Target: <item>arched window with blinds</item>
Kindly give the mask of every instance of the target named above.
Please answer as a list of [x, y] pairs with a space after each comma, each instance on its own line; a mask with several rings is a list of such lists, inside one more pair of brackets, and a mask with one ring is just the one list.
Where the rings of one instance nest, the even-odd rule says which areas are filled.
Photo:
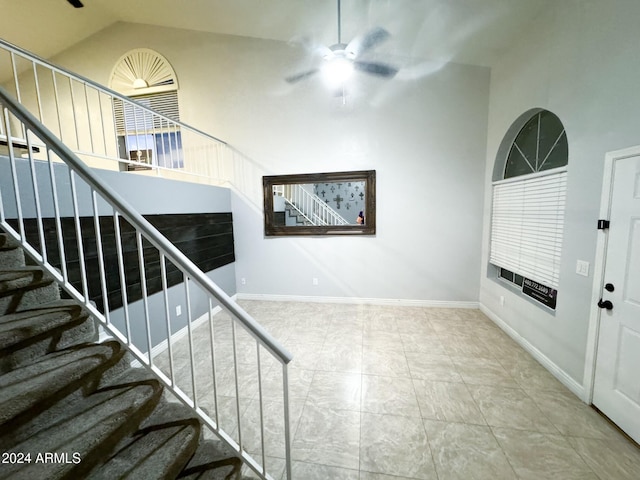
[[501, 147], [499, 155], [507, 151], [506, 158], [497, 160], [505, 163], [502, 178], [493, 181], [493, 198], [492, 203], [490, 263], [497, 267], [499, 277], [515, 284], [527, 295], [550, 308], [555, 309], [559, 282], [565, 211], [568, 153], [566, 133], [559, 118], [547, 110], [538, 110], [528, 118], [506, 150]]
[[147, 164], [168, 168], [180, 168], [184, 165], [180, 127], [166, 120], [180, 121], [178, 102], [178, 82], [173, 68], [163, 56], [150, 49], [135, 49], [123, 55], [115, 65], [110, 78], [111, 88], [160, 114], [152, 115], [131, 103], [115, 100], [113, 104], [120, 157], [136, 163], [126, 165], [129, 170], [145, 169]]

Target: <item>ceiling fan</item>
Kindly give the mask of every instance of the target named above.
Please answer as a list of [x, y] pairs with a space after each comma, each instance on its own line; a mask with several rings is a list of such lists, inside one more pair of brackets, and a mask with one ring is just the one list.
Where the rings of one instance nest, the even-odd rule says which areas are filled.
[[345, 79], [352, 70], [357, 70], [380, 77], [391, 78], [398, 72], [398, 68], [382, 63], [363, 60], [363, 55], [387, 39], [390, 35], [386, 30], [380, 27], [375, 27], [364, 34], [355, 37], [347, 44], [342, 43], [341, 32], [341, 1], [337, 0], [337, 10], [338, 42], [330, 46], [320, 46], [315, 51], [321, 56], [323, 63], [319, 66], [284, 78], [289, 83], [295, 83], [311, 76], [323, 70], [328, 70], [329, 74], [337, 77], [338, 81]]
[[80, 0], [66, 0], [75, 8], [81, 8], [84, 6]]

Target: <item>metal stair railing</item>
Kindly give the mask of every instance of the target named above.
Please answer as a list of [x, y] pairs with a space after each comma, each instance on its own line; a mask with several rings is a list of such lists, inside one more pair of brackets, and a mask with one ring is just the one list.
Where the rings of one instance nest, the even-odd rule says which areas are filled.
[[[174, 120], [142, 104], [82, 76], [55, 65], [19, 47], [0, 39], [0, 71], [8, 76], [0, 75], [0, 84], [11, 90], [18, 102], [22, 104], [79, 157], [89, 164], [99, 165], [103, 168], [110, 164], [114, 170], [150, 170], [154, 175], [210, 184], [224, 184], [233, 177], [233, 149], [221, 140], [182, 122]], [[139, 156], [130, 157], [131, 152], [143, 152], [151, 153], [151, 161], [145, 161]], [[14, 127], [14, 137], [25, 143], [25, 133]], [[0, 144], [7, 142], [7, 133], [0, 128]], [[116, 121], [116, 108], [125, 117], [124, 121]], [[31, 138], [33, 148], [39, 147], [38, 138]]]
[[278, 186], [274, 186], [274, 193], [280, 195], [298, 212], [313, 225], [346, 225], [350, 223], [328, 205], [318, 196], [306, 190], [302, 185], [296, 184], [287, 184], [276, 190]]
[[[94, 172], [33, 115], [0, 86], [1, 125], [9, 140], [15, 125], [24, 134], [26, 158], [17, 157], [12, 141], [7, 142], [8, 156], [0, 158], [0, 227], [21, 243], [26, 252], [58, 282], [67, 294], [85, 306], [109, 334], [123, 342], [135, 359], [151, 371], [178, 400], [191, 408], [204, 424], [232, 448], [260, 478], [269, 480], [284, 460], [286, 478], [291, 479], [291, 442], [288, 388], [288, 366], [292, 355], [258, 323], [115, 191], [99, 179]], [[188, 352], [186, 364], [179, 363], [175, 350], [181, 348], [172, 331], [171, 302], [167, 279], [169, 266], [179, 273], [186, 307]], [[151, 321], [147, 288], [147, 275], [155, 261], [158, 265], [163, 286], [158, 294], [164, 306], [164, 319]], [[110, 308], [106, 272], [116, 270], [123, 307], [116, 312]], [[117, 259], [106, 258], [103, 251], [104, 240], [101, 231], [105, 218], [113, 222]], [[95, 305], [90, 295], [87, 277], [89, 271], [99, 278], [102, 305]], [[151, 339], [152, 328], [154, 335], [166, 328], [166, 349], [161, 360], [154, 351]], [[26, 239], [25, 218], [35, 219], [38, 233], [36, 240]], [[196, 325], [194, 302], [204, 294], [207, 307]], [[62, 231], [61, 220], [66, 213], [65, 208], [72, 214], [74, 232]], [[55, 235], [45, 238], [44, 214], [53, 216]], [[139, 284], [142, 299], [134, 303], [127, 299], [133, 284]], [[90, 225], [91, 235], [81, 228], [81, 208], [93, 212], [83, 222]], [[79, 262], [80, 279], [73, 278], [68, 267], [72, 262]], [[40, 153], [46, 159], [40, 163], [32, 147], [37, 143], [42, 146]], [[144, 335], [135, 337], [132, 326], [143, 327]], [[213, 315], [217, 306], [229, 315]], [[123, 316], [123, 328], [116, 325]], [[89, 248], [95, 257], [87, 258]], [[142, 318], [133, 317], [138, 312]]]

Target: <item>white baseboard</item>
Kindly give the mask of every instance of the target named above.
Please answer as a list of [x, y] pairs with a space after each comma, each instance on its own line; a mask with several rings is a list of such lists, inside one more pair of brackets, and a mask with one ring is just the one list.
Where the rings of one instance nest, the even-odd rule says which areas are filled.
[[479, 302], [453, 301], [420, 300], [406, 299], [360, 298], [362, 297], [337, 297], [315, 296], [282, 295], [266, 294], [237, 293], [238, 300], [252, 300], [269, 301], [292, 302], [326, 303], [339, 304], [359, 304], [370, 305], [393, 306], [403, 306], [441, 308], [479, 309]]
[[486, 315], [500, 328], [506, 333], [524, 349], [529, 353], [540, 363], [557, 379], [583, 401], [586, 401], [585, 392], [584, 387], [571, 377], [562, 369], [505, 322], [497, 315], [483, 304], [479, 304], [479, 309]]

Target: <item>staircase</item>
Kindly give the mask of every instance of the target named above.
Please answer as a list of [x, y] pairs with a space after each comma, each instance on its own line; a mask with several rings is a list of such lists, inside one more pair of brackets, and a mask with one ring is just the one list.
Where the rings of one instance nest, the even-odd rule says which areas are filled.
[[97, 343], [97, 324], [83, 306], [74, 300], [61, 299], [58, 284], [38, 267], [26, 265], [23, 250], [4, 233], [0, 233], [0, 451], [3, 455], [0, 465], [0, 479], [111, 479], [120, 478], [143, 479], [240, 479], [241, 459], [220, 441], [204, 440], [201, 421], [184, 405], [170, 401], [161, 384], [146, 368], [130, 368], [131, 357], [120, 343], [115, 340]]
[[285, 203], [285, 210], [287, 218], [292, 220], [285, 221], [286, 225], [289, 225], [289, 221], [293, 221], [295, 224], [295, 226], [308, 226], [315, 225], [311, 221], [306, 218], [303, 214], [293, 207], [290, 203]]
[[[238, 478], [241, 466], [261, 480], [292, 479], [290, 411], [288, 385], [291, 354], [231, 297], [90, 167], [96, 159], [121, 163], [116, 116], [103, 106], [121, 103], [154, 126], [152, 133], [181, 132], [183, 161], [177, 168], [153, 166], [156, 175], [211, 184], [230, 181], [223, 163], [245, 157], [222, 141], [180, 122], [176, 122], [101, 85], [52, 64], [0, 39], [0, 52], [21, 60], [11, 62], [13, 83], [0, 86], [0, 142], [6, 141], [7, 156], [0, 156], [0, 230], [3, 261], [0, 265], [0, 407], [0, 451], [9, 463], [0, 463], [0, 478]], [[68, 126], [76, 133], [63, 141], [61, 122], [45, 125], [41, 108], [34, 108], [20, 92], [33, 92], [36, 105], [42, 105], [58, 119], [74, 119]], [[96, 344], [96, 325], [118, 341]], [[76, 109], [74, 90], [85, 91], [83, 106]], [[57, 85], [68, 85], [70, 98], [55, 94]], [[186, 305], [185, 316], [176, 321], [180, 305]], [[193, 335], [196, 327], [207, 330], [208, 335]], [[216, 442], [202, 441], [202, 432], [214, 438]], [[24, 265], [24, 254], [38, 267]], [[37, 236], [27, 235], [27, 230], [35, 225]], [[134, 360], [143, 370], [128, 369]], [[77, 112], [84, 109], [88, 118], [79, 118]], [[70, 300], [62, 301], [58, 287]], [[217, 319], [216, 308], [225, 312]]]

